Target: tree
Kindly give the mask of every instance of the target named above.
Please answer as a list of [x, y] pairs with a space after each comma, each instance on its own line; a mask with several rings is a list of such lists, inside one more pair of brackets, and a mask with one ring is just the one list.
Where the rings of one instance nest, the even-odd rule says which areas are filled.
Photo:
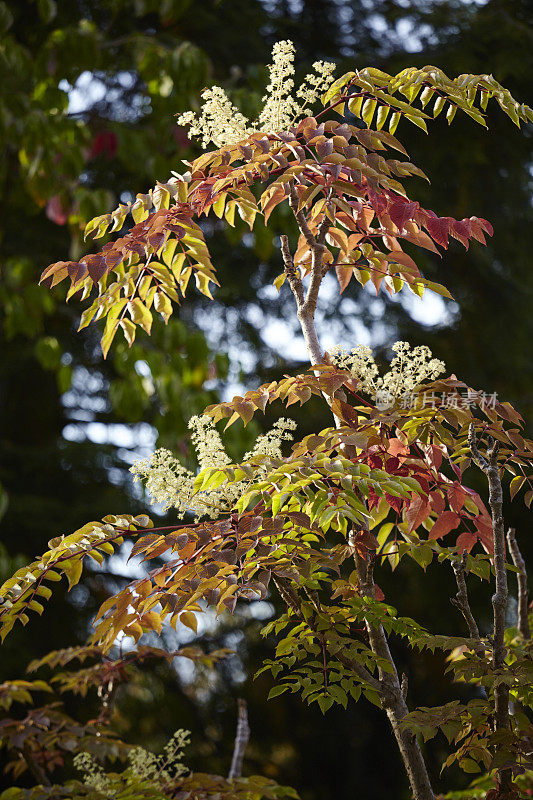
[[[520, 626], [506, 630], [507, 572], [501, 476], [512, 475], [511, 497], [528, 485], [533, 443], [521, 434], [522, 417], [511, 405], [467, 386], [455, 377], [439, 378], [445, 366], [424, 349], [397, 342], [390, 370], [382, 378], [368, 348], [324, 354], [315, 325], [316, 304], [325, 274], [334, 269], [342, 293], [352, 278], [393, 294], [405, 287], [419, 297], [428, 289], [449, 297], [447, 288], [426, 279], [401, 245], [406, 242], [436, 253], [454, 237], [467, 248], [473, 238], [482, 243], [493, 228], [485, 219], [440, 217], [409, 198], [400, 178], [426, 175], [411, 162], [385, 157], [390, 149], [409, 157], [394, 132], [402, 118], [423, 129], [445, 109], [450, 124], [458, 110], [482, 124], [491, 98], [518, 125], [533, 119], [533, 112], [488, 75], [461, 75], [452, 81], [437, 67], [411, 68], [392, 76], [374, 67], [347, 73], [332, 83], [332, 65], [318, 62], [294, 97], [291, 93], [293, 50], [289, 41], [274, 47], [266, 104], [255, 124], [244, 117], [218, 88], [206, 91], [201, 117], [188, 115], [182, 120], [218, 147], [190, 163], [188, 171], [87, 224], [86, 235], [120, 229], [131, 212], [135, 225], [96, 254], [48, 266], [42, 280], [54, 285], [70, 277], [69, 297], [97, 295], [82, 317], [81, 328], [100, 317], [107, 319], [101, 346], [106, 354], [120, 329], [131, 346], [139, 327], [150, 333], [153, 309], [167, 321], [193, 275], [199, 291], [209, 298], [217, 279], [200, 223], [211, 212], [232, 225], [236, 210], [252, 229], [260, 212], [267, 222], [275, 206], [286, 203], [300, 231], [295, 249], [281, 236], [284, 271], [274, 283], [291, 287], [312, 369], [206, 409], [205, 415], [191, 420], [202, 471], [195, 477], [164, 451], [137, 467], [157, 499], [198, 515], [195, 522], [154, 529], [146, 516], [108, 516], [52, 543], [42, 559], [16, 573], [3, 587], [2, 634], [7, 635], [17, 620], [27, 623], [30, 608], [40, 613], [51, 591], [44, 583], [67, 575], [70, 585], [78, 582], [86, 555], [101, 560], [128, 537], [136, 540], [132, 552], [150, 561], [168, 552], [177, 554], [106, 601], [97, 616], [94, 639], [109, 649], [123, 633], [137, 639], [169, 622], [197, 630], [196, 614], [210, 604], [220, 613], [275, 589], [287, 608], [265, 628], [265, 634], [289, 629], [266, 668], [282, 678], [271, 694], [294, 691], [323, 710], [363, 696], [386, 711], [415, 798], [434, 797], [417, 733], [429, 738], [441, 730], [456, 746], [444, 766], [457, 762], [466, 773], [486, 770], [474, 789], [492, 798], [514, 797], [531, 778], [529, 704], [530, 644], [523, 562], [513, 533], [508, 533], [510, 553], [521, 578], [519, 585]], [[467, 624], [469, 637], [434, 635], [387, 603], [373, 573], [387, 559], [394, 569], [407, 556], [425, 569], [435, 558], [452, 566], [458, 589], [455, 601]], [[238, 464], [230, 464], [211, 420], [245, 421], [274, 401], [305, 404], [314, 395], [325, 400], [335, 424], [296, 442], [290, 456], [282, 456], [281, 443], [291, 425], [281, 421]], [[413, 648], [449, 650], [454, 676], [477, 686], [482, 697], [408, 711], [406, 679], [400, 679], [388, 638], [400, 636]], [[470, 572], [486, 580], [495, 575], [493, 636], [481, 636], [469, 605], [466, 577]], [[472, 462], [487, 476], [490, 508], [463, 476]], [[312, 118], [307, 109], [324, 89], [324, 110]], [[265, 185], [259, 200], [251, 189]], [[343, 119], [349, 111], [359, 125]]]

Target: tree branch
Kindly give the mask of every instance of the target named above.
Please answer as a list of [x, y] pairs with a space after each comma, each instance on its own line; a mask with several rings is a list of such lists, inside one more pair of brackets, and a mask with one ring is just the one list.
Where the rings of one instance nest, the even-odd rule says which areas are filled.
[[[366, 626], [372, 651], [390, 664], [391, 672], [379, 669], [380, 684], [387, 690], [381, 692], [384, 697], [383, 704], [398, 745], [415, 800], [433, 800], [434, 796], [424, 759], [417, 738], [402, 724], [409, 713], [405, 695], [407, 686], [405, 681], [400, 682], [395, 663], [391, 654], [386, 634], [382, 625], [375, 625], [366, 620]], [[353, 548], [361, 595], [375, 599], [376, 592], [373, 574], [375, 555], [370, 555], [368, 560], [363, 559]], [[353, 535], [353, 531], [349, 537], [349, 543], [354, 546], [350, 539]]]
[[287, 235], [280, 235], [281, 245], [281, 249], [285, 271], [291, 289], [296, 299], [298, 308], [304, 303], [304, 294], [302, 281], [296, 269], [290, 252], [289, 243]]
[[518, 592], [518, 628], [520, 633], [525, 640], [529, 640], [531, 637], [528, 614], [528, 588], [526, 566], [517, 543], [515, 529], [511, 527], [507, 534], [507, 542], [514, 566], [520, 571], [517, 576]]
[[450, 599], [451, 603], [457, 607], [463, 615], [467, 624], [470, 638], [475, 640], [474, 650], [478, 655], [483, 656], [486, 651], [482, 643], [477, 623], [472, 613], [469, 603], [466, 581], [465, 570], [468, 553], [464, 552], [460, 561], [451, 563], [455, 575], [458, 591], [455, 597]]
[[[308, 627], [315, 635], [320, 636], [312, 620], [305, 617], [301, 609], [300, 600], [292, 588], [290, 582], [273, 575], [273, 580], [283, 600]], [[335, 653], [335, 658], [344, 666], [354, 672], [360, 680], [365, 682], [382, 696], [384, 690], [381, 682], [374, 677], [368, 670], [357, 662], [347, 656], [340, 651]], [[315, 601], [310, 597], [311, 601], [315, 607], [315, 610], [319, 610]]]
[[[377, 689], [390, 722], [401, 754], [415, 800], [435, 800], [423, 757], [417, 739], [402, 723], [409, 712], [384, 630], [382, 625], [375, 626], [367, 620], [366, 625], [371, 649], [374, 654], [386, 660], [390, 665], [391, 672], [379, 669], [379, 681], [366, 670], [337, 652], [336, 657], [346, 667], [354, 670], [359, 677]], [[323, 360], [323, 354], [316, 331], [314, 319], [319, 290], [323, 276], [323, 256], [326, 248], [324, 243], [329, 227], [329, 220], [325, 212], [314, 237], [303, 212], [298, 210], [298, 196], [293, 184], [289, 189], [289, 203], [298, 223], [301, 232], [311, 249], [311, 282], [306, 296], [302, 303], [303, 289], [301, 279], [296, 272], [286, 236], [281, 236], [281, 248], [286, 272], [297, 306], [297, 314], [307, 347], [312, 366]], [[349, 543], [353, 549], [362, 593], [375, 599], [375, 588], [373, 578], [373, 563], [360, 558], [354, 545], [352, 532], [349, 536]], [[277, 578], [275, 582], [282, 596], [290, 607], [302, 616], [297, 596]], [[335, 416], [335, 423], [340, 423]]]
[[[508, 596], [506, 565], [506, 550], [503, 511], [503, 494], [498, 462], [499, 443], [490, 436], [485, 458], [478, 450], [474, 423], [469, 426], [468, 443], [474, 461], [487, 477], [489, 488], [489, 504], [492, 514], [495, 580], [495, 592], [492, 597], [493, 615], [492, 664], [494, 671], [501, 670], [505, 665], [506, 648], [504, 644], [505, 618]], [[495, 709], [494, 722], [495, 731], [509, 729], [509, 687], [503, 683], [495, 683], [494, 688]], [[500, 797], [506, 797], [512, 787], [512, 774], [510, 769], [500, 769], [499, 774]]]
[[52, 784], [44, 769], [34, 758], [29, 746], [25, 745], [20, 752], [32, 774], [41, 786], [51, 786]]
[[238, 708], [238, 719], [232, 759], [230, 770], [228, 774], [228, 780], [231, 781], [237, 778], [241, 777], [244, 753], [248, 743], [250, 735], [250, 729], [248, 721], [247, 706], [245, 699], [240, 698], [237, 700]]

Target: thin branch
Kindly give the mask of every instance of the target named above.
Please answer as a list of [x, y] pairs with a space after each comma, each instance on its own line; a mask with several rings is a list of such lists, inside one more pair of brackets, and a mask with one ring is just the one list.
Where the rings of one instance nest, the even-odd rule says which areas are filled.
[[281, 249], [285, 271], [290, 286], [299, 307], [304, 304], [304, 294], [302, 281], [294, 265], [294, 261], [290, 252], [288, 237], [285, 235], [281, 235]]
[[299, 209], [299, 199], [293, 182], [290, 182], [289, 187], [289, 205], [297, 221], [299, 227], [308, 245], [312, 249], [316, 246], [317, 242], [309, 227], [308, 223], [303, 210]]
[[467, 589], [465, 570], [468, 553], [464, 552], [460, 561], [453, 562], [452, 565], [458, 589], [456, 596], [449, 601], [458, 608], [464, 617], [469, 631], [469, 637], [475, 641], [474, 650], [480, 656], [484, 655], [485, 649], [482, 643], [477, 623], [473, 615], [470, 607]]
[[244, 753], [248, 743], [250, 735], [250, 729], [248, 721], [247, 706], [245, 699], [240, 698], [237, 700], [238, 708], [238, 719], [232, 759], [230, 770], [228, 774], [228, 780], [232, 781], [237, 778], [241, 777]]
[[290, 251], [287, 235], [281, 235], [281, 250], [286, 274], [292, 291], [296, 301], [298, 318], [312, 365], [323, 362], [323, 354], [319, 342], [314, 322], [314, 313], [316, 306], [308, 306], [304, 294], [302, 281], [297, 272]]
[[[474, 462], [486, 475], [489, 487], [489, 504], [492, 514], [495, 580], [495, 592], [492, 597], [493, 615], [492, 662], [493, 670], [498, 671], [504, 668], [506, 651], [504, 642], [505, 618], [508, 596], [506, 564], [506, 549], [503, 513], [503, 493], [498, 461], [499, 443], [490, 436], [485, 458], [478, 450], [474, 424], [470, 423], [468, 441]], [[509, 729], [509, 687], [502, 682], [494, 685], [495, 708], [494, 723], [495, 731]], [[499, 770], [500, 787], [500, 796], [505, 798], [512, 788], [512, 773], [509, 768]]]
[[[394, 733], [415, 800], [434, 800], [434, 795], [423, 756], [417, 739], [403, 723], [409, 712], [404, 693], [405, 682], [403, 688], [390, 650], [386, 634], [381, 624], [374, 624], [367, 619], [365, 623], [372, 651], [390, 665], [389, 670], [377, 669], [382, 687], [383, 705]], [[376, 599], [376, 590], [373, 574], [374, 565], [376, 558], [375, 554], [370, 554], [366, 560], [359, 555], [353, 545], [353, 530], [349, 535], [349, 544], [354, 548], [354, 556], [361, 595]]]
[[[376, 683], [399, 748], [415, 800], [435, 800], [424, 760], [416, 737], [402, 724], [409, 712], [402, 690], [394, 661], [389, 649], [387, 637], [382, 625], [374, 625], [367, 620], [366, 625], [372, 652], [389, 662], [391, 672], [379, 669], [379, 681], [360, 665], [348, 662], [343, 654], [335, 653], [338, 660], [346, 667], [352, 669], [364, 680], [371, 685]], [[296, 301], [298, 318], [306, 344], [312, 366], [323, 361], [323, 353], [315, 327], [314, 317], [320, 285], [324, 276], [323, 263], [326, 237], [330, 224], [326, 211], [318, 226], [316, 237], [312, 233], [304, 214], [298, 210], [297, 193], [292, 184], [289, 189], [289, 202], [304, 237], [310, 246], [312, 255], [310, 285], [303, 304], [300, 291], [301, 285], [296, 282], [294, 264], [289, 249], [287, 237], [282, 237], [282, 252], [287, 276]], [[372, 572], [373, 562], [368, 564], [358, 556], [353, 546], [362, 592], [375, 599], [375, 589]], [[275, 582], [288, 605], [298, 613], [299, 602], [277, 578]], [[334, 416], [336, 425], [341, 422]]]
[[519, 571], [517, 576], [518, 590], [518, 628], [520, 633], [525, 640], [529, 640], [531, 636], [528, 614], [528, 588], [526, 566], [516, 540], [516, 533], [514, 528], [510, 528], [507, 534], [507, 540], [509, 549], [514, 565]]
[[[273, 576], [273, 580], [282, 598], [285, 602], [294, 612], [309, 628], [317, 637], [319, 634], [312, 620], [305, 617], [301, 609], [300, 601], [298, 597], [287, 580], [282, 579], [277, 576]], [[384, 689], [380, 681], [375, 678], [368, 670], [357, 662], [342, 653], [342, 651], [335, 652], [335, 657], [341, 664], [355, 673], [360, 680], [365, 682], [381, 695], [384, 693]], [[315, 601], [310, 597], [311, 601], [315, 607], [315, 610], [320, 610]]]
[[30, 747], [26, 745], [20, 752], [31, 772], [40, 785], [45, 786], [51, 786], [52, 784], [43, 767], [35, 760], [31, 751]]

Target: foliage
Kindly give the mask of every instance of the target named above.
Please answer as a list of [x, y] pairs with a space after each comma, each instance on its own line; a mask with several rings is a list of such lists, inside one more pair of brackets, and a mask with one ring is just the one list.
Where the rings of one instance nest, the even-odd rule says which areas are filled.
[[[47, 554], [3, 584], [2, 636], [18, 621], [28, 623], [28, 610], [41, 611], [52, 590], [43, 583], [66, 576], [71, 586], [79, 580], [86, 555], [101, 560], [127, 537], [135, 540], [131, 555], [166, 560], [104, 602], [97, 615], [93, 640], [107, 650], [124, 634], [137, 641], [145, 633], [181, 623], [197, 632], [197, 615], [213, 604], [219, 614], [276, 589], [287, 609], [267, 626], [264, 634], [285, 632], [266, 668], [282, 678], [270, 696], [291, 690], [325, 710], [363, 696], [387, 712], [416, 800], [434, 797], [416, 733], [429, 737], [442, 730], [457, 746], [443, 766], [456, 762], [467, 773], [485, 770], [496, 781], [487, 798], [515, 798], [521, 789], [515, 778], [532, 768], [529, 719], [531, 662], [530, 639], [521, 626], [516, 636], [504, 631], [508, 568], [503, 530], [502, 479], [511, 474], [511, 497], [530, 482], [533, 444], [522, 432], [522, 418], [514, 408], [452, 377], [425, 383], [412, 380], [382, 408], [363, 399], [365, 377], [343, 368], [321, 350], [313, 321], [321, 280], [334, 268], [342, 293], [352, 277], [394, 294], [405, 286], [420, 297], [427, 288], [449, 297], [447, 288], [426, 279], [402, 246], [407, 242], [434, 252], [447, 248], [451, 236], [467, 248], [473, 238], [483, 243], [493, 227], [485, 219], [440, 217], [409, 198], [399, 178], [425, 174], [411, 163], [380, 155], [391, 148], [408, 156], [394, 133], [402, 117], [422, 129], [446, 107], [450, 124], [458, 109], [482, 125], [487, 101], [493, 98], [516, 124], [533, 120], [533, 112], [488, 75], [462, 75], [452, 80], [432, 66], [391, 75], [372, 68], [347, 73], [330, 86], [323, 99], [325, 110], [284, 130], [262, 130], [192, 161], [187, 172], [88, 224], [86, 234], [120, 230], [131, 213], [134, 227], [98, 253], [48, 267], [41, 278], [52, 286], [70, 277], [69, 296], [97, 294], [80, 321], [83, 328], [94, 318], [107, 318], [101, 348], [107, 353], [119, 326], [131, 346], [138, 326], [150, 333], [153, 309], [167, 321], [194, 273], [198, 291], [211, 298], [210, 284], [218, 284], [200, 222], [212, 210], [232, 226], [236, 209], [252, 230], [259, 214], [267, 221], [273, 209], [284, 202], [291, 210], [301, 233], [293, 256], [286, 235], [281, 240], [284, 269], [275, 286], [290, 285], [313, 367], [310, 373], [285, 378], [205, 410], [216, 421], [228, 417], [228, 426], [241, 417], [245, 425], [272, 401], [305, 404], [313, 395], [324, 398], [336, 424], [296, 442], [289, 457], [254, 452], [241, 463], [203, 468], [194, 482], [194, 495], [240, 485], [226, 518], [156, 528], [146, 516], [110, 516], [50, 542]], [[406, 555], [426, 570], [434, 558], [451, 566], [459, 588], [455, 602], [468, 625], [469, 637], [434, 635], [390, 605], [374, 579], [374, 570], [387, 560], [394, 570]], [[454, 677], [479, 686], [483, 698], [408, 712], [405, 690], [389, 648], [388, 638], [404, 637], [411, 648], [450, 651]], [[495, 582], [493, 636], [481, 637], [469, 606], [465, 578], [470, 573]], [[472, 461], [488, 477], [490, 510], [464, 476]], [[336, 119], [348, 110], [361, 124]], [[529, 507], [533, 494], [529, 488], [523, 498]], [[434, 98], [432, 118], [424, 109]], [[509, 695], [518, 706], [509, 714]], [[511, 548], [516, 573], [520, 562]], [[389, 132], [382, 130], [390, 112]]]
[[[210, 798], [215, 796], [233, 800], [244, 798], [272, 800], [285, 797], [297, 797], [294, 791], [259, 776], [229, 780], [221, 776], [190, 772], [182, 763], [183, 749], [190, 742], [187, 731], [177, 731], [158, 757], [144, 748], [127, 745], [114, 734], [110, 726], [114, 697], [121, 684], [131, 680], [145, 661], [152, 659], [171, 662], [176, 658], [183, 658], [211, 665], [227, 654], [215, 651], [206, 656], [193, 647], [171, 652], [152, 647], [144, 646], [124, 654], [105, 655], [99, 647], [90, 646], [53, 651], [43, 658], [30, 664], [27, 671], [32, 672], [45, 666], [55, 669], [77, 661], [96, 660], [95, 664], [68, 672], [58, 671], [49, 682], [57, 687], [61, 697], [68, 693], [85, 698], [88, 689], [97, 687], [102, 706], [99, 717], [84, 724], [73, 718], [64, 710], [62, 699], [38, 707], [28, 690], [52, 692], [50, 685], [43, 681], [13, 681], [1, 686], [2, 703], [6, 709], [13, 702], [35, 705], [23, 719], [4, 719], [0, 724], [0, 746], [8, 751], [11, 759], [7, 767], [15, 779], [28, 769], [42, 782], [32, 789], [10, 788], [1, 794], [2, 800], [42, 800], [60, 797], [100, 799], [112, 797], [163, 800], [177, 796]], [[51, 784], [50, 776], [74, 755], [73, 762], [81, 777], [61, 784]], [[129, 762], [122, 772], [106, 771], [102, 765], [107, 760]]]

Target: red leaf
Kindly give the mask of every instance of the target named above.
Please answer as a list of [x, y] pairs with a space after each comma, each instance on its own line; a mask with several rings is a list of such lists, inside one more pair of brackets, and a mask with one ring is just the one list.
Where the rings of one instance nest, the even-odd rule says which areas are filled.
[[425, 449], [427, 459], [431, 466], [437, 470], [440, 468], [442, 461], [443, 455], [442, 450], [438, 446], [433, 444], [429, 444]]
[[493, 236], [493, 227], [490, 222], [483, 218], [478, 218], [474, 216], [470, 218], [470, 222], [476, 222], [489, 236]]
[[380, 587], [376, 584], [374, 584], [375, 592], [375, 598], [378, 602], [382, 602], [386, 599], [384, 593]]
[[460, 516], [456, 513], [452, 511], [444, 511], [439, 516], [429, 534], [430, 539], [436, 539], [441, 538], [457, 527], [461, 520]]
[[64, 209], [60, 195], [56, 194], [49, 199], [46, 206], [46, 215], [50, 220], [58, 225], [66, 225], [68, 218], [68, 210]]
[[440, 514], [444, 511], [445, 507], [445, 501], [444, 497], [440, 491], [432, 491], [429, 495], [431, 507], [434, 512]]
[[387, 209], [388, 203], [387, 198], [371, 189], [369, 189], [368, 194], [368, 198], [370, 203], [372, 207], [378, 215], [382, 213]]
[[411, 219], [418, 208], [418, 203], [414, 202], [406, 202], [401, 200], [397, 200], [389, 206], [388, 212], [392, 221], [400, 231], [404, 228], [406, 222]]
[[384, 467], [385, 471], [391, 474], [395, 474], [400, 466], [400, 460], [395, 456], [394, 456], [386, 460]]
[[451, 225], [455, 221], [450, 217], [438, 217], [432, 212], [427, 212], [425, 227], [427, 228], [429, 234], [436, 242], [445, 248], [448, 246], [448, 239]]
[[80, 261], [81, 262], [68, 262], [68, 273], [71, 280], [73, 284], [79, 280], [86, 275], [87, 271], [87, 266], [84, 262]]
[[368, 503], [368, 507], [370, 511], [379, 505], [380, 498], [376, 493], [373, 488], [369, 487]]
[[100, 254], [96, 254], [92, 255], [89, 255], [80, 261], [80, 265], [85, 265], [90, 276], [94, 283], [97, 283], [107, 270], [107, 266], [104, 257]]
[[471, 551], [477, 540], [476, 536], [468, 532], [464, 532], [457, 538], [456, 545], [460, 553], [464, 551], [469, 552]]
[[390, 455], [395, 456], [402, 455], [407, 456], [411, 455], [409, 447], [403, 444], [400, 439], [396, 438], [390, 438], [389, 441], [387, 450]]
[[494, 551], [493, 532], [492, 521], [488, 516], [480, 515], [473, 520], [478, 533], [479, 540], [487, 552], [492, 554]]
[[425, 497], [415, 494], [412, 499], [406, 513], [406, 517], [409, 524], [409, 530], [412, 531], [418, 528], [423, 521], [430, 515], [430, 507]]
[[456, 481], [453, 485], [448, 488], [447, 495], [449, 504], [452, 510], [456, 512], [460, 512], [464, 504], [466, 496], [466, 492], [464, 488]]
[[340, 288], [340, 294], [342, 294], [348, 285], [353, 275], [354, 269], [350, 266], [337, 265], [335, 268], [336, 273]]
[[400, 513], [402, 509], [402, 506], [404, 502], [403, 498], [397, 497], [387, 493], [385, 493], [385, 499], [391, 508], [398, 513]]
[[110, 131], [103, 131], [96, 134], [93, 140], [88, 156], [92, 159], [99, 155], [104, 155], [108, 158], [112, 158], [115, 154], [117, 150], [118, 142], [116, 134]]

